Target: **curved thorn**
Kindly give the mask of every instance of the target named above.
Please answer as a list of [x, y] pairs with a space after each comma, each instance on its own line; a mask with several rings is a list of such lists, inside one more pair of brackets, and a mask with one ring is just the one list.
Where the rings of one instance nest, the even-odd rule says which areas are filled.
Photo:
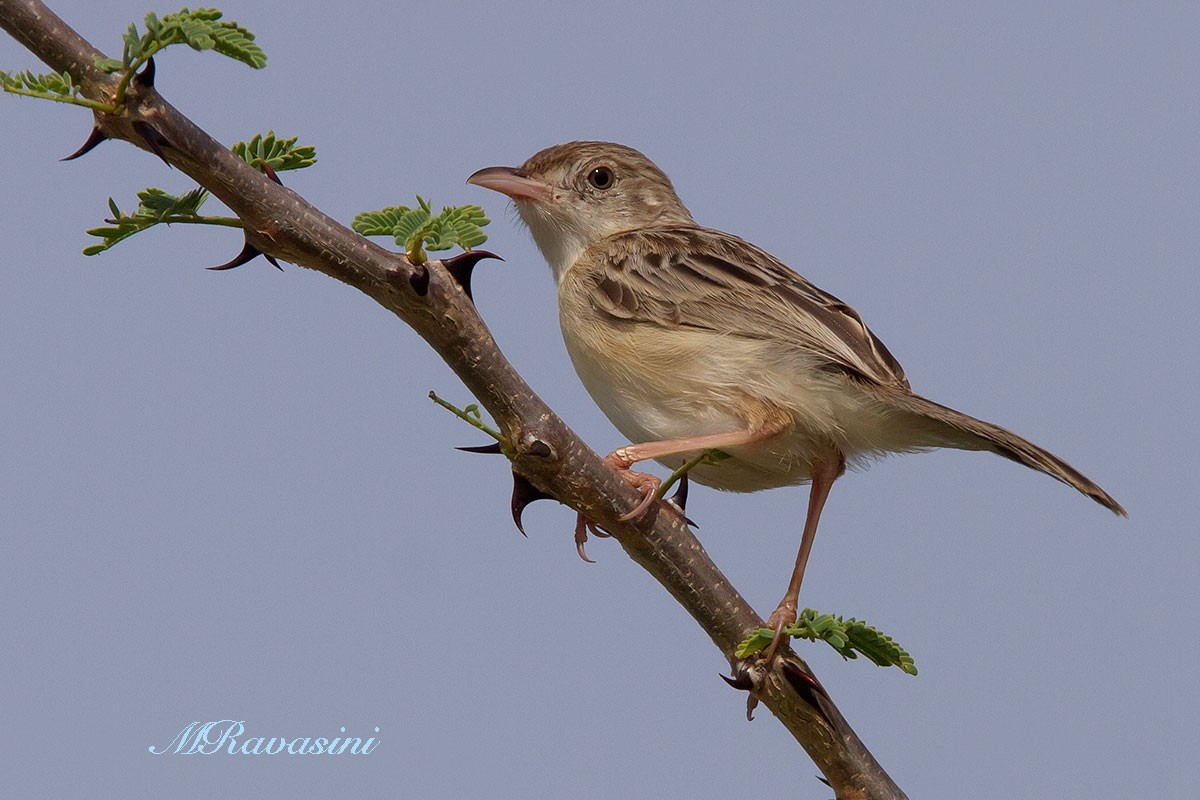
[[146, 144], [148, 148], [170, 167], [171, 165], [164, 155], [163, 148], [170, 147], [169, 141], [151, 124], [143, 120], [136, 120], [130, 124], [133, 129]]
[[62, 161], [68, 161], [76, 159], [86, 154], [110, 137], [102, 131], [97, 125], [91, 131], [86, 140], [81, 147], [71, 154], [60, 159]]
[[699, 529], [699, 525], [686, 515], [685, 511], [688, 494], [689, 481], [688, 474], [685, 472], [680, 478], [676, 491], [672, 496], [665, 499], [678, 509], [684, 520], [687, 525], [695, 529]]
[[463, 290], [469, 299], [473, 299], [471, 280], [473, 270], [479, 261], [486, 259], [504, 260], [500, 257], [490, 252], [481, 250], [471, 250], [462, 253], [452, 258], [441, 261], [443, 265]]
[[416, 295], [424, 297], [428, 292], [430, 277], [427, 267], [423, 264], [415, 268], [409, 278], [409, 282]]
[[821, 696], [828, 700], [828, 694], [814, 676], [804, 671], [800, 667], [786, 659], [782, 665], [782, 671], [785, 678], [795, 691], [804, 699], [806, 703], [815, 709], [826, 722], [832, 727], [834, 723], [820, 701]]
[[220, 271], [229, 270], [244, 265], [262, 253], [247, 240], [240, 252], [231, 260], [221, 265], [205, 268], [214, 271]]
[[263, 173], [271, 180], [277, 184], [283, 186], [282, 182], [275, 171], [267, 162], [260, 162], [260, 167]]
[[455, 447], [454, 449], [465, 452], [479, 453], [484, 454], [503, 454], [500, 443], [498, 442], [493, 442], [487, 445]]
[[514, 522], [521, 533], [526, 536], [522, 523], [522, 515], [525, 508], [530, 504], [539, 500], [553, 498], [536, 487], [521, 475], [514, 471], [513, 476], [514, 486], [511, 501], [511, 509]]
[[264, 258], [279, 271], [284, 271], [282, 266], [280, 264], [271, 254], [263, 253]]
[[802, 693], [811, 692], [818, 694], [828, 699], [828, 694], [821, 684], [812, 674], [805, 671], [791, 660], [784, 660], [781, 665], [784, 676], [797, 691]]
[[676, 505], [681, 512], [685, 512], [689, 489], [689, 482], [688, 473], [685, 472], [680, 478], [675, 493], [668, 499]]
[[750, 676], [747, 668], [743, 664], [737, 671], [736, 675], [732, 676], [718, 675], [731, 687], [738, 690], [748, 691], [754, 689], [754, 683]]
[[136, 74], [133, 79], [133, 83], [144, 88], [150, 88], [154, 86], [155, 72], [155, 63], [152, 56], [147, 61], [142, 71]]

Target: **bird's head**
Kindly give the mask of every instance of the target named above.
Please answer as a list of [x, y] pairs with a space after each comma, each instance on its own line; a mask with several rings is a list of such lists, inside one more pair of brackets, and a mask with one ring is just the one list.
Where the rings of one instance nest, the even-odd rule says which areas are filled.
[[629, 231], [662, 226], [695, 224], [689, 212], [679, 199], [668, 177], [643, 154], [627, 146], [603, 142], [572, 142], [541, 150], [519, 167], [487, 167], [468, 177], [468, 182], [509, 196], [553, 271], [557, 282], [586, 248], [607, 237]]

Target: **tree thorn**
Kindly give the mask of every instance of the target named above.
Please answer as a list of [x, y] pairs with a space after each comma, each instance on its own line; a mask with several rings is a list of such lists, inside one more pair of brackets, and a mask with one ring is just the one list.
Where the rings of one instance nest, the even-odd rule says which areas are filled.
[[130, 124], [133, 129], [146, 144], [148, 148], [162, 160], [168, 167], [172, 166], [166, 158], [162, 148], [170, 147], [169, 141], [151, 124], [143, 120], [135, 120]]
[[460, 286], [469, 299], [473, 299], [471, 281], [473, 270], [479, 261], [486, 259], [504, 260], [500, 257], [490, 252], [481, 250], [471, 250], [442, 261], [443, 265]]
[[748, 691], [755, 688], [755, 684], [748, 666], [745, 662], [739, 662], [733, 676], [719, 675], [730, 687], [739, 690]]
[[536, 487], [520, 474], [514, 471], [513, 476], [514, 486], [511, 501], [512, 516], [517, 528], [523, 535], [527, 536], [522, 526], [522, 515], [525, 508], [533, 502], [545, 499], [554, 499], [551, 495], [547, 494]]
[[666, 501], [676, 507], [679, 511], [687, 525], [698, 530], [700, 526], [688, 517], [686, 516], [685, 511], [686, 503], [688, 495], [689, 483], [688, 473], [685, 472], [680, 478], [675, 493], [666, 499]]
[[784, 676], [796, 691], [802, 695], [813, 706], [820, 708], [814, 695], [819, 695], [828, 699], [828, 694], [816, 678], [810, 673], [804, 670], [791, 659], [784, 658], [781, 665]]
[[133, 83], [138, 86], [144, 88], [151, 88], [154, 86], [155, 72], [155, 63], [152, 56], [147, 61], [142, 71], [136, 74], [133, 79]]
[[832, 727], [837, 727], [821, 702], [821, 698], [830, 699], [826, 691], [816, 678], [792, 659], [784, 658], [781, 665], [783, 675], [789, 684], [804, 700], [808, 704], [817, 711], [825, 722]]
[[266, 161], [260, 162], [260, 167], [263, 173], [272, 181], [279, 185], [283, 185], [281, 180], [273, 168]]
[[60, 159], [62, 161], [68, 161], [76, 159], [86, 154], [110, 137], [97, 126], [95, 126], [81, 147], [71, 154]]
[[[231, 260], [221, 265], [205, 268], [214, 271], [221, 271], [233, 269], [247, 263], [263, 253], [247, 241], [240, 252]], [[275, 264], [276, 268], [280, 265]]]
[[476, 446], [467, 446], [457, 447], [454, 449], [465, 452], [487, 454], [504, 454], [499, 442], [493, 442], [489, 444]]
[[686, 472], [680, 478], [676, 491], [671, 497], [667, 498], [670, 501], [683, 513], [686, 509], [686, 502], [688, 497], [689, 487], [689, 478]]

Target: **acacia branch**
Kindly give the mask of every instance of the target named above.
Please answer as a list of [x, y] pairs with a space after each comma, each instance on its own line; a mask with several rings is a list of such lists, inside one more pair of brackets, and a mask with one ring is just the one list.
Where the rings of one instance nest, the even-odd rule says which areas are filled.
[[[641, 497], [542, 402], [504, 357], [467, 294], [438, 260], [417, 266], [359, 236], [240, 159], [169, 104], [148, 84], [132, 81], [119, 116], [94, 112], [96, 130], [105, 137], [125, 140], [166, 160], [224, 202], [242, 220], [248, 244], [264, 253], [325, 274], [360, 290], [414, 329], [456, 373], [476, 399], [488, 410], [515, 449], [511, 468], [539, 490], [581, 512], [600, 525], [690, 613], [734, 667], [736, 644], [764, 622], [720, 572], [678, 514], [660, 507], [633, 523], [620, 522], [619, 516], [636, 505]], [[756, 694], [803, 746], [840, 798], [901, 798], [905, 797], [870, 754], [797, 656], [788, 649], [760, 683]], [[119, 80], [95, 68], [94, 58], [103, 55], [37, 0], [0, 0], [0, 25], [55, 71], [71, 73], [89, 99], [111, 103]]]

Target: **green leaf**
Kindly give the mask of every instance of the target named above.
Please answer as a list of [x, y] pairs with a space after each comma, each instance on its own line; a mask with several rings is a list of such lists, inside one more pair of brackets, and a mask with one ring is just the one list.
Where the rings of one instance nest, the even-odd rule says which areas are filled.
[[425, 208], [408, 209], [401, 214], [392, 232], [397, 244], [407, 244], [415, 241], [419, 238], [423, 238], [423, 234], [431, 219], [428, 212]]
[[[197, 40], [203, 43], [203, 47], [198, 49], [212, 49], [221, 54], [242, 62], [254, 68], [264, 68], [267, 62], [267, 56], [255, 40], [254, 34], [234, 22], [225, 22], [198, 32]], [[189, 43], [195, 47], [198, 45], [189, 39]]]
[[199, 209], [209, 197], [207, 190], [198, 187], [181, 195], [173, 195], [157, 188], [148, 188], [138, 193], [139, 204], [137, 210], [131, 214], [122, 213], [114, 199], [109, 198], [108, 206], [113, 216], [107, 220], [107, 225], [89, 229], [86, 233], [101, 238], [101, 242], [87, 247], [83, 251], [85, 255], [95, 255], [134, 235], [159, 224], [180, 222], [198, 224], [232, 225], [238, 222], [229, 218], [199, 216]]
[[[800, 614], [796, 622], [783, 628], [783, 634], [795, 638], [802, 638], [814, 641], [825, 641], [847, 660], [854, 659], [860, 654], [879, 666], [895, 666], [910, 675], [917, 675], [917, 669], [911, 655], [889, 636], [861, 620], [820, 613], [813, 609], [806, 608]], [[767, 648], [773, 639], [773, 630], [761, 628], [752, 632], [736, 649], [735, 654], [738, 658], [746, 658]]]
[[100, 56], [96, 56], [94, 62], [95, 66], [99, 69], [107, 73], [111, 73], [119, 71], [123, 69], [124, 65], [123, 61], [116, 59]]
[[740, 659], [744, 659], [754, 654], [764, 650], [770, 645], [774, 637], [773, 630], [766, 628], [760, 628], [755, 630], [744, 640], [739, 645], [735, 651], [735, 656]]
[[367, 211], [357, 214], [351, 224], [352, 229], [361, 235], [368, 236], [392, 236], [401, 216], [411, 210], [406, 206], [393, 206], [375, 211]]
[[222, 12], [216, 9], [206, 8], [190, 9], [184, 8], [179, 11], [159, 17], [152, 12], [146, 14], [143, 20], [146, 29], [145, 33], [140, 33], [135, 22], [130, 24], [123, 37], [123, 59], [97, 59], [97, 66], [110, 73], [124, 71], [127, 78], [152, 56], [166, 47], [176, 44], [186, 44], [199, 51], [211, 50], [257, 68], [266, 66], [267, 56], [256, 43], [254, 34], [232, 21], [222, 21]]
[[450, 249], [456, 246], [469, 250], [483, 243], [487, 238], [481, 228], [490, 222], [478, 205], [444, 207], [439, 215], [432, 216], [432, 204], [418, 194], [416, 208], [393, 206], [378, 210], [358, 213], [352, 223], [353, 230], [363, 235], [390, 235], [398, 245], [403, 246], [407, 257], [414, 263], [423, 263], [426, 258], [424, 250], [437, 251]]
[[0, 71], [0, 87], [9, 92], [42, 97], [46, 99], [59, 100], [76, 97], [81, 88], [74, 83], [72, 76], [68, 72], [56, 73], [36, 74], [29, 70], [12, 73]]
[[434, 229], [437, 245], [432, 238], [429, 244], [429, 250], [447, 250], [457, 245], [467, 251], [485, 242], [487, 238], [481, 228], [491, 221], [485, 216], [481, 207], [471, 204], [457, 207], [445, 207], [435, 221]]
[[264, 163], [276, 172], [299, 169], [310, 166], [316, 162], [315, 148], [311, 146], [301, 146], [296, 144], [298, 137], [286, 139], [277, 138], [272, 130], [264, 134], [257, 134], [247, 142], [239, 142], [231, 148], [232, 152], [252, 166], [258, 167]]

